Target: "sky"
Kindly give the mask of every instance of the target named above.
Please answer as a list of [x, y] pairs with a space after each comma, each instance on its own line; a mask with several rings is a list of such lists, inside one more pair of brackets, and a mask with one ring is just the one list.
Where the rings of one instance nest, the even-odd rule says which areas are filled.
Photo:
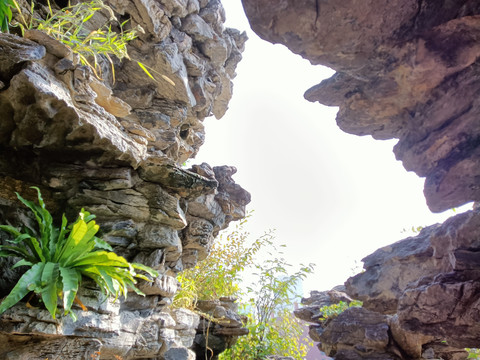
[[233, 96], [226, 114], [222, 119], [209, 118], [205, 120], [206, 140], [199, 153], [191, 163], [208, 162], [211, 166], [228, 165], [235, 166], [238, 170], [233, 179], [252, 194], [252, 201], [247, 208], [255, 211], [245, 227], [254, 239], [270, 229], [275, 229], [276, 242], [286, 245], [285, 256], [292, 265], [316, 263], [315, 272], [304, 281], [303, 288], [306, 296], [312, 290], [327, 290], [342, 283], [361, 269], [361, 259], [379, 248], [411, 235], [402, 231], [413, 226], [425, 226], [443, 221], [454, 214], [451, 210], [441, 214], [432, 214], [427, 207], [423, 192], [423, 180], [413, 173], [406, 171], [391, 151], [396, 140], [382, 141], [374, 140], [370, 136], [360, 137], [342, 132], [335, 123], [337, 108], [309, 102], [302, 97], [305, 91], [334, 73], [331, 69], [311, 64], [281, 45], [274, 45], [262, 40], [251, 31], [239, 0], [224, 0], [223, 4], [227, 15], [226, 25], [247, 32], [249, 38], [234, 80]]

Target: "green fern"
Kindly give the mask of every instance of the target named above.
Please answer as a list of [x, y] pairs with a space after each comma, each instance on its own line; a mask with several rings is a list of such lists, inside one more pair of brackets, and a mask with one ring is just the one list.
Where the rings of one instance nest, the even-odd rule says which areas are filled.
[[[75, 314], [70, 311], [81, 283], [82, 275], [94, 279], [106, 296], [114, 296], [115, 300], [122, 295], [127, 298], [128, 287], [132, 289], [138, 294], [144, 295], [135, 285], [137, 278], [151, 281], [151, 277], [158, 277], [158, 272], [142, 264], [130, 263], [124, 258], [115, 254], [109, 244], [94, 235], [100, 230], [94, 220], [95, 216], [82, 209], [76, 221], [71, 225], [67, 227], [67, 220], [64, 214], [60, 228], [54, 226], [51, 214], [47, 211], [39, 189], [34, 187], [38, 193], [38, 205], [23, 198], [17, 193], [18, 199], [33, 212], [38, 224], [38, 232], [39, 236], [35, 236], [36, 230], [27, 228], [24, 233], [9, 225], [0, 225], [0, 229], [11, 234], [14, 238], [8, 241], [12, 245], [0, 245], [0, 257], [16, 257], [21, 259], [12, 267], [26, 266], [31, 267], [22, 276], [8, 296], [0, 303], [0, 314], [16, 304], [31, 291], [39, 295], [50, 314], [55, 318], [57, 310], [57, 300], [59, 296], [63, 299], [64, 314], [69, 314], [75, 319]], [[136, 271], [146, 272], [150, 277]]]

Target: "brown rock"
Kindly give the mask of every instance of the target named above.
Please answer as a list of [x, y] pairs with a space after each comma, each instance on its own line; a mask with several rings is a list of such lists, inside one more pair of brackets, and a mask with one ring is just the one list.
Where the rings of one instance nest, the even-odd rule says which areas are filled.
[[477, 2], [465, 0], [453, 3], [432, 0], [419, 3], [413, 0], [355, 2], [350, 0], [342, 2], [318, 0], [286, 1], [279, 6], [270, 0], [243, 0], [245, 10], [254, 31], [267, 41], [283, 44], [312, 62], [328, 66], [336, 70], [337, 74], [306, 92], [305, 97], [309, 100], [340, 107], [336, 122], [344, 131], [359, 135], [369, 134], [378, 139], [398, 138], [399, 142], [395, 148], [397, 158], [403, 161], [405, 168], [425, 178], [425, 194], [431, 211], [442, 211], [479, 198], [480, 138], [480, 124], [477, 120], [478, 106], [477, 96], [467, 96], [479, 90], [476, 59], [480, 56], [480, 47], [475, 40], [480, 32], [480, 7]]

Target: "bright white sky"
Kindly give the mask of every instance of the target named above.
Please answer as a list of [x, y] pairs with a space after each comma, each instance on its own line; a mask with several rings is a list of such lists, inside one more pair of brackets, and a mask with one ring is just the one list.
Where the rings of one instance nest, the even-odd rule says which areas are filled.
[[400, 162], [396, 161], [392, 151], [395, 141], [377, 141], [369, 137], [360, 137], [344, 133], [336, 126], [335, 117], [337, 109], [306, 101], [302, 96], [305, 91], [333, 73], [330, 69], [313, 65], [280, 45], [273, 45], [258, 38], [250, 29], [239, 0], [223, 0], [227, 16], [227, 26], [247, 31], [249, 38], [234, 81], [234, 94], [226, 114], [219, 122], [213, 118], [205, 119], [206, 141], [193, 163], [206, 162], [213, 166], [229, 164], [238, 168], [234, 180], [252, 194], [252, 202], [247, 208], [255, 212], [247, 226], [252, 236], [257, 236], [269, 229], [276, 229], [276, 240], [287, 245], [286, 258], [293, 264], [316, 263], [316, 271], [303, 283], [304, 293], [314, 290], [326, 290], [345, 281], [362, 258], [379, 248], [406, 237], [401, 229], [441, 222], [454, 213], [432, 214], [427, 208], [423, 194], [423, 180], [405, 170]]

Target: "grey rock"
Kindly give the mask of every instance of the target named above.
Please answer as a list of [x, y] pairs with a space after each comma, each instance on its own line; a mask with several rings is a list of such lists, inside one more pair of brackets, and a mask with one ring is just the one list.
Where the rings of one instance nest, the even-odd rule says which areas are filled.
[[241, 318], [236, 311], [236, 306], [234, 305], [235, 299], [229, 298], [223, 298], [220, 300], [199, 300], [196, 304], [196, 309], [200, 311], [201, 318], [197, 330], [192, 349], [194, 350], [198, 357], [202, 358], [206, 355], [212, 357], [212, 359], [217, 359], [220, 353], [226, 350], [226, 348], [234, 345], [238, 337], [247, 335], [249, 330], [243, 326], [246, 322], [246, 319]]
[[352, 307], [348, 309], [333, 320], [320, 336], [320, 340], [322, 344], [322, 349], [328, 355], [337, 358], [342, 358], [335, 355], [342, 350], [347, 350], [352, 353], [356, 354], [355, 358], [370, 359], [371, 352], [385, 352], [389, 343], [389, 337], [388, 333], [389, 329], [386, 316], [361, 308]]
[[18, 73], [26, 62], [38, 60], [42, 59], [46, 53], [45, 47], [25, 38], [20, 38], [14, 35], [5, 33], [1, 33], [0, 36], [0, 80], [5, 83], [8, 83], [12, 77]]
[[165, 353], [164, 358], [166, 360], [193, 360], [196, 358], [194, 353], [192, 351], [185, 348], [178, 348], [174, 347], [176, 348], [171, 348]]
[[[221, 4], [202, 0], [109, 0], [108, 5], [118, 19], [131, 19], [125, 26], [144, 30], [126, 46], [131, 59], [113, 59], [115, 77], [109, 63], [99, 58], [102, 68], [102, 80], [96, 78], [89, 68], [79, 64], [79, 58], [64, 45], [38, 31], [28, 31], [26, 36], [35, 41], [0, 33], [0, 110], [3, 114], [0, 126], [0, 143], [3, 155], [0, 161], [0, 221], [20, 226], [35, 223], [15, 197], [15, 190], [30, 200], [35, 200], [35, 192], [29, 186], [38, 186], [55, 221], [65, 212], [69, 220], [74, 220], [82, 207], [95, 214], [101, 230], [98, 234], [114, 248], [115, 252], [128, 260], [154, 267], [162, 274], [151, 282], [139, 281], [136, 285], [147, 294], [144, 298], [132, 292], [114, 302], [104, 298], [96, 286], [87, 282], [78, 296], [89, 311], [84, 311], [75, 304], [72, 310], [78, 317], [77, 323], [62, 315], [53, 320], [45, 308], [27, 308], [22, 301], [0, 316], [0, 358], [31, 359], [90, 359], [100, 352], [102, 358], [145, 359], [195, 358], [188, 347], [192, 346], [199, 322], [197, 316], [185, 310], [170, 312], [168, 308], [178, 288], [176, 274], [207, 256], [215, 235], [231, 221], [239, 219], [251, 197], [231, 179], [232, 169], [218, 172], [224, 184], [220, 193], [215, 171], [204, 163], [194, 171], [186, 170], [179, 165], [196, 155], [205, 138], [203, 119], [212, 114], [219, 118], [225, 113], [232, 93], [232, 81], [246, 36], [223, 27], [224, 16]], [[214, 329], [218, 336], [232, 338], [246, 332], [233, 327], [241, 324], [241, 320], [233, 311], [236, 306], [226, 300], [223, 306], [219, 305], [214, 314], [229, 317], [228, 327]], [[6, 295], [20, 274], [3, 268], [0, 284], [0, 294]], [[92, 30], [111, 15], [105, 11], [84, 25]], [[154, 80], [142, 70], [137, 61], [147, 66]], [[0, 266], [9, 267], [12, 263], [6, 260]]]
[[141, 291], [147, 295], [159, 295], [163, 297], [172, 298], [174, 297], [176, 293], [178, 288], [178, 284], [177, 280], [173, 277], [166, 275], [161, 275], [153, 280], [152, 282], [142, 281], [138, 286]]
[[[7, 360], [38, 360], [53, 359], [57, 357], [72, 359], [86, 360], [94, 357], [100, 352], [102, 345], [100, 341], [96, 339], [85, 339], [74, 337], [68, 337], [49, 339], [44, 340], [39, 342], [35, 341], [34, 337], [24, 337], [23, 339], [14, 343], [3, 347], [0, 353], [0, 358]], [[5, 341], [5, 336], [1, 336]], [[5, 346], [7, 344], [2, 341]]]

